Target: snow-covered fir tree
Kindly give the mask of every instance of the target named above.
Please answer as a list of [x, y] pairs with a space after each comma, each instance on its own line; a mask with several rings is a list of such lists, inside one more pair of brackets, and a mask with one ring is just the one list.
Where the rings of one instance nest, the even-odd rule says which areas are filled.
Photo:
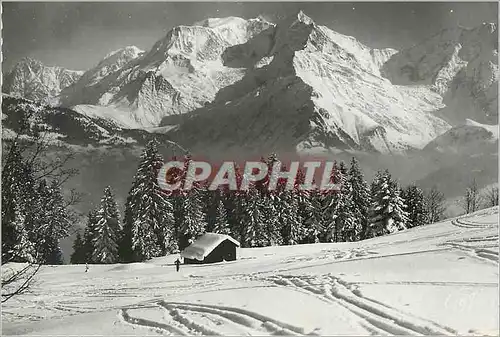
[[262, 201], [257, 190], [251, 185], [246, 193], [242, 194], [239, 200], [240, 204], [240, 217], [242, 225], [240, 235], [240, 242], [243, 247], [263, 247], [269, 245], [269, 237], [267, 236], [265, 219], [262, 210]]
[[223, 198], [222, 194], [219, 194], [216, 211], [214, 229], [213, 227], [213, 232], [221, 234], [230, 235], [231, 235], [231, 231], [229, 226], [228, 223], [228, 217], [226, 208], [223, 202]]
[[[183, 187], [184, 191], [180, 222], [179, 225], [179, 235], [178, 246], [181, 251], [188, 246], [198, 237], [206, 231], [206, 215], [204, 212], [204, 208], [202, 200], [204, 192], [204, 186], [195, 181], [191, 188], [187, 189]], [[184, 163], [185, 163], [184, 170], [185, 174], [184, 178], [184, 182], [188, 179], [193, 179], [193, 177], [189, 177], [189, 172], [188, 168], [192, 160], [190, 156], [186, 156]]]
[[356, 240], [361, 240], [365, 238], [369, 223], [369, 214], [371, 199], [370, 189], [367, 183], [364, 179], [363, 174], [359, 166], [359, 163], [354, 156], [351, 161], [348, 176], [349, 176], [348, 180], [351, 186], [352, 200], [354, 204], [354, 214], [357, 223], [360, 227], [356, 234]]
[[397, 183], [392, 178], [388, 171], [386, 170], [383, 172], [378, 172], [372, 184], [372, 208], [371, 223], [369, 229], [369, 236], [371, 237], [383, 235], [406, 229], [408, 221], [407, 214], [405, 210], [406, 206], [400, 195], [400, 190]]
[[121, 232], [121, 228], [118, 209], [115, 199], [110, 187], [108, 185], [104, 190], [104, 194], [102, 198], [98, 209], [95, 215], [95, 221], [93, 243], [92, 262], [100, 264], [115, 263], [119, 260], [118, 251], [119, 236]]
[[323, 196], [317, 191], [304, 191], [299, 194], [300, 201], [299, 202], [299, 209], [304, 226], [305, 234], [303, 241], [306, 243], [319, 243], [324, 236], [325, 230], [323, 223], [322, 202]]
[[124, 222], [124, 233], [120, 251], [122, 260], [129, 261], [143, 261], [166, 253], [174, 240], [173, 234], [173, 208], [169, 197], [159, 186], [157, 180], [157, 175], [163, 164], [163, 160], [161, 156], [158, 152], [156, 140], [151, 140], [147, 145], [141, 156], [141, 160], [126, 202]]
[[318, 200], [316, 191], [299, 189], [298, 187], [305, 182], [305, 174], [300, 168], [297, 175], [296, 184], [297, 187], [294, 192], [298, 202], [298, 208], [297, 212], [301, 222], [302, 232], [300, 243], [314, 243], [319, 242], [319, 235], [323, 232], [321, 218], [321, 214], [318, 206], [315, 202]]
[[[325, 232], [322, 236], [326, 242], [336, 242], [340, 241], [341, 235], [339, 227], [338, 229], [339, 222], [337, 222], [339, 197], [340, 192], [333, 190], [331, 191], [321, 191], [321, 202], [323, 219], [322, 220], [324, 227]], [[330, 183], [339, 184], [341, 175], [339, 169], [337, 162], [335, 161], [333, 166], [331, 175], [330, 179]]]
[[428, 221], [427, 209], [425, 204], [425, 200], [423, 191], [417, 186], [414, 184], [412, 184], [402, 191], [401, 196], [404, 199], [407, 206], [406, 210], [408, 214], [408, 222], [407, 227], [410, 228], [423, 225], [427, 223]]
[[355, 204], [354, 204], [352, 196], [352, 187], [348, 178], [348, 172], [344, 162], [340, 162], [338, 175], [339, 173], [338, 183], [340, 183], [340, 191], [336, 192], [337, 200], [336, 205], [337, 209], [336, 220], [336, 227], [339, 234], [338, 236], [341, 241], [356, 241], [358, 237], [358, 234], [361, 230], [361, 225], [356, 216]]
[[93, 263], [92, 259], [94, 250], [94, 238], [96, 235], [96, 222], [97, 224], [96, 215], [96, 209], [88, 212], [86, 226], [84, 232], [83, 242], [84, 250], [83, 248], [85, 259], [85, 263]]
[[48, 190], [47, 199], [45, 206], [46, 211], [45, 215], [46, 223], [37, 228], [40, 235], [39, 241], [37, 245], [41, 248], [40, 251], [43, 261], [49, 264], [61, 264], [61, 254], [59, 244], [60, 240], [68, 236], [71, 225], [70, 217], [66, 209], [64, 200], [60, 186], [60, 184], [57, 180], [53, 180]]
[[15, 215], [13, 220], [11, 224], [13, 232], [9, 233], [14, 239], [14, 244], [11, 250], [7, 252], [9, 258], [8, 262], [27, 262], [31, 263], [36, 262], [41, 262], [36, 255], [35, 248], [35, 244], [29, 240], [29, 234], [24, 225], [25, 223], [25, 216], [21, 213], [19, 206], [14, 208]]
[[2, 205], [1, 209], [2, 215], [2, 264], [11, 261], [24, 262], [34, 260], [35, 256], [32, 245], [29, 244], [28, 239], [29, 234], [25, 224], [26, 220], [26, 203], [25, 186], [23, 186], [25, 169], [23, 159], [18, 144], [14, 142], [7, 153], [4, 165], [2, 169]]
[[279, 245], [283, 244], [283, 235], [282, 230], [284, 225], [283, 220], [281, 217], [283, 205], [283, 199], [279, 191], [273, 190], [275, 191], [270, 190], [269, 185], [273, 170], [273, 166], [276, 164], [281, 164], [276, 153], [271, 153], [267, 159], [261, 158], [261, 161], [265, 163], [267, 167], [267, 174], [263, 179], [254, 183], [254, 188], [256, 189], [261, 200], [258, 204], [260, 207], [260, 211], [264, 220], [265, 226], [264, 230], [266, 234], [268, 245]]
[[194, 241], [198, 237], [204, 233], [206, 229], [205, 215], [203, 211], [203, 205], [201, 201], [201, 191], [193, 187], [186, 195], [183, 200], [182, 209], [182, 216], [180, 224], [180, 230], [179, 249], [182, 250]]
[[[284, 179], [280, 179], [276, 190], [273, 194], [275, 198], [275, 202], [274, 203], [278, 220], [281, 236], [281, 242], [285, 245], [292, 245], [297, 244], [302, 241], [306, 234], [299, 211], [299, 206], [298, 183], [296, 179], [293, 183], [293, 189], [289, 191], [286, 187], [288, 181]], [[287, 169], [283, 164], [281, 170], [286, 171]]]
[[299, 213], [299, 199], [298, 194], [294, 191], [283, 191], [278, 195], [279, 205], [278, 212], [281, 228], [282, 242], [286, 245], [294, 245], [299, 243], [306, 237], [306, 231], [303, 225], [302, 219]]
[[402, 230], [407, 229], [408, 221], [408, 215], [406, 201], [401, 196], [401, 190], [399, 186], [398, 182], [390, 177], [390, 186], [391, 196], [389, 205], [389, 209], [392, 220], [392, 226], [389, 226], [389, 233], [393, 233]]

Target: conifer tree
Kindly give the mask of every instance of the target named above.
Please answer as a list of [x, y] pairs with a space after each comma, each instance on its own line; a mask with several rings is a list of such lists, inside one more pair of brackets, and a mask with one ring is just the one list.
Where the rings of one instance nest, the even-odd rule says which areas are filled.
[[118, 208], [110, 187], [108, 185], [104, 190], [104, 194], [101, 200], [100, 205], [96, 213], [95, 233], [93, 239], [93, 245], [94, 249], [92, 253], [92, 261], [95, 263], [114, 263], [118, 261], [118, 249], [119, 235], [121, 231]]
[[243, 247], [263, 247], [269, 245], [269, 239], [267, 235], [264, 215], [262, 212], [262, 200], [254, 186], [250, 186], [246, 193], [242, 194], [239, 200], [241, 204], [241, 211], [240, 215], [242, 227], [241, 228], [241, 243]]
[[[299, 211], [298, 180], [294, 181], [294, 186], [292, 190], [288, 190], [286, 187], [287, 181], [283, 179], [279, 179], [277, 189], [275, 195], [277, 215], [279, 219], [281, 231], [281, 242], [285, 245], [293, 245], [299, 243], [304, 238], [306, 234]], [[282, 165], [282, 171], [286, 171], [286, 167]]]
[[337, 208], [336, 227], [339, 232], [339, 236], [342, 241], [356, 241], [359, 233], [361, 230], [361, 225], [356, 216], [355, 207], [353, 200], [353, 196], [352, 187], [348, 178], [348, 172], [344, 162], [341, 162], [339, 168], [339, 175], [340, 191], [337, 192]]
[[34, 258], [32, 251], [27, 251], [26, 248], [31, 247], [28, 243], [28, 232], [25, 226], [26, 214], [26, 197], [23, 193], [24, 189], [23, 185], [24, 165], [22, 157], [16, 142], [11, 147], [7, 156], [5, 164], [2, 170], [2, 205], [1, 209], [2, 213], [2, 263], [10, 261], [25, 262]]
[[[247, 206], [247, 192], [239, 190], [230, 190], [228, 185], [223, 186], [224, 203], [227, 211], [227, 216], [230, 230], [232, 237], [239, 241], [242, 247], [246, 247], [246, 214], [245, 210]], [[238, 187], [240, 186], [243, 178], [240, 168], [236, 165], [235, 170], [236, 183]]]
[[157, 180], [157, 175], [163, 164], [163, 160], [161, 156], [158, 152], [156, 140], [152, 140], [147, 145], [141, 156], [141, 160], [126, 202], [124, 224], [124, 233], [120, 251], [123, 260], [143, 261], [166, 253], [175, 239], [172, 234], [173, 230], [173, 207], [167, 195], [159, 186]]
[[[323, 216], [323, 220], [325, 232], [323, 236], [327, 242], [336, 242], [340, 241], [340, 235], [338, 226], [339, 222], [337, 220], [338, 214], [338, 210], [339, 196], [340, 192], [335, 190], [331, 191], [323, 191], [321, 200]], [[335, 160], [330, 178], [330, 182], [335, 184], [339, 184], [341, 175], [339, 169], [337, 162]]]
[[97, 211], [93, 210], [88, 212], [86, 226], [84, 232], [83, 242], [84, 250], [83, 248], [85, 263], [93, 263], [93, 252], [95, 251], [94, 242], [94, 238], [96, 237]]
[[427, 211], [425, 204], [424, 195], [423, 191], [413, 183], [405, 188], [400, 196], [404, 199], [407, 206], [406, 210], [408, 213], [408, 221], [407, 228], [410, 228], [423, 225], [428, 222]]
[[283, 244], [283, 235], [282, 230], [285, 225], [281, 217], [283, 214], [283, 203], [284, 201], [281, 196], [280, 183], [279, 182], [276, 190], [271, 190], [269, 185], [273, 172], [273, 166], [276, 164], [281, 164], [276, 153], [271, 153], [267, 159], [261, 158], [261, 161], [265, 163], [267, 167], [267, 174], [261, 181], [255, 182], [254, 186], [257, 190], [261, 200], [258, 204], [260, 208], [260, 212], [264, 222], [264, 230], [266, 234], [268, 245], [279, 245]]
[[200, 189], [194, 188], [186, 193], [182, 207], [182, 217], [180, 225], [180, 234], [179, 249], [182, 250], [191, 244], [194, 240], [205, 232], [206, 226], [205, 216], [201, 200], [201, 194]]
[[302, 217], [304, 224], [305, 231], [305, 235], [304, 239], [305, 243], [318, 243], [325, 239], [324, 238], [325, 228], [323, 222], [324, 220], [322, 210], [322, 195], [317, 191], [309, 191], [302, 194], [302, 201], [299, 206], [302, 210]]
[[298, 202], [298, 215], [301, 221], [302, 233], [302, 237], [299, 243], [315, 243], [319, 242], [319, 235], [323, 232], [321, 220], [321, 213], [317, 203], [317, 191], [309, 190], [303, 190], [298, 187], [305, 182], [305, 175], [302, 170], [299, 169], [296, 183], [297, 187], [295, 191]]
[[359, 163], [355, 157], [352, 157], [348, 180], [352, 189], [352, 200], [354, 204], [354, 214], [356, 218], [356, 222], [360, 225], [359, 231], [355, 235], [357, 240], [361, 240], [365, 238], [369, 223], [369, 215], [371, 200], [370, 190], [368, 184], [364, 179], [363, 174], [359, 166]]
[[378, 172], [372, 184], [372, 211], [371, 224], [369, 230], [370, 237], [383, 235], [406, 229], [408, 220], [404, 202], [400, 195], [400, 190], [396, 182], [392, 180], [391, 176], [387, 170], [384, 172]]
[[223, 202], [222, 194], [221, 196], [220, 194], [217, 203], [216, 214], [215, 219], [215, 223], [214, 227], [213, 232], [221, 234], [230, 235], [231, 235], [230, 226], [229, 228], [228, 221], [228, 217], [226, 208]]
[[[48, 189], [47, 200], [45, 207], [46, 211], [44, 215], [46, 223], [38, 227], [38, 230], [40, 234], [40, 239], [38, 243], [42, 260], [49, 264], [61, 264], [62, 253], [60, 251], [59, 243], [61, 239], [68, 236], [71, 225], [71, 219], [66, 209], [64, 200], [59, 182], [54, 179]], [[42, 187], [42, 192], [46, 187]]]
[[193, 176], [189, 176], [189, 166], [192, 161], [191, 156], [187, 155], [184, 159], [184, 167], [182, 179], [182, 203], [179, 212], [180, 217], [179, 222], [179, 229], [178, 246], [181, 251], [190, 245], [194, 240], [205, 232], [207, 226], [203, 203], [204, 187], [198, 182], [193, 182], [191, 188], [187, 189], [185, 185], [187, 179], [193, 180]]
[[14, 208], [15, 215], [13, 220], [11, 224], [13, 232], [11, 234], [14, 239], [14, 244], [11, 251], [6, 252], [11, 262], [28, 262], [30, 263], [37, 262], [37, 258], [34, 243], [29, 240], [29, 234], [24, 226], [25, 218], [18, 206]]

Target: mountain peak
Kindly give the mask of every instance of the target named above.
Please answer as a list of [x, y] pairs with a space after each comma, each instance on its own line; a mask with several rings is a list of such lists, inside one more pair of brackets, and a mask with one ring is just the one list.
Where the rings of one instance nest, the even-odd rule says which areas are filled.
[[61, 90], [77, 81], [83, 72], [79, 71], [69, 70], [61, 67], [51, 66], [47, 66], [39, 60], [29, 57], [23, 57], [6, 76], [3, 84], [2, 91], [16, 97], [22, 97], [26, 99], [48, 103], [54, 103], [54, 99], [59, 95]]
[[43, 64], [40, 60], [32, 58], [33, 57], [26, 56], [22, 58], [18, 63], [18, 64], [22, 63], [21, 64], [25, 63], [26, 64]]
[[144, 51], [135, 46], [125, 46], [127, 47], [120, 48], [111, 52], [107, 54], [104, 58], [105, 59], [109, 58], [115, 55], [137, 55], [144, 52]]
[[313, 24], [314, 24], [314, 21], [307, 15], [301, 10], [297, 13], [296, 17], [298, 20], [298, 21], [308, 25]]

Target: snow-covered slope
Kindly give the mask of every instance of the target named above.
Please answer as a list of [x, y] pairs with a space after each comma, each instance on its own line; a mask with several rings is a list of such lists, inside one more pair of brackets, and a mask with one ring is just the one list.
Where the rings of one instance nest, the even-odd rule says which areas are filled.
[[116, 71], [101, 79], [94, 85], [83, 84], [65, 92], [66, 96], [62, 102], [66, 105], [89, 104], [105, 105], [128, 112], [137, 125], [146, 126], [158, 126], [163, 116], [185, 113], [201, 106], [213, 99], [218, 90], [238, 80], [243, 76], [245, 69], [223, 66], [222, 55], [225, 49], [231, 46], [244, 43], [255, 35], [273, 25], [260, 19], [246, 20], [234, 17], [221, 19], [209, 19], [192, 26], [179, 26], [174, 28], [163, 38], [156, 43], [150, 51], [126, 64]]
[[[176, 272], [173, 263], [177, 255], [159, 258], [143, 263], [105, 265], [92, 265], [86, 274], [84, 265], [43, 266], [29, 292], [15, 297], [2, 305], [2, 335], [165, 335], [362, 335], [482, 335], [499, 336], [498, 263], [498, 206], [456, 219], [355, 243], [321, 244], [239, 249], [237, 261], [203, 265], [181, 265], [180, 272]], [[9, 264], [2, 266], [3, 273], [20, 266]]]
[[[221, 152], [245, 150], [259, 152], [271, 150], [293, 152], [308, 152], [335, 149], [358, 149], [382, 152], [400, 152], [412, 147], [420, 148], [450, 127], [446, 122], [431, 113], [442, 106], [440, 95], [432, 91], [430, 86], [407, 87], [394, 85], [380, 76], [379, 65], [395, 51], [388, 50], [371, 50], [354, 39], [334, 32], [326, 27], [315, 24], [312, 19], [301, 13], [277, 25], [276, 31], [272, 34], [265, 31], [245, 44], [233, 48], [235, 55], [259, 55], [263, 58], [253, 69], [249, 69], [241, 80], [220, 90], [213, 101], [205, 107], [197, 110], [173, 132], [172, 137], [199, 152], [209, 144]], [[170, 124], [166, 119], [163, 124]]]
[[467, 118], [489, 123], [498, 123], [498, 33], [496, 24], [485, 24], [472, 29], [458, 27], [451, 29], [445, 29], [426, 41], [394, 55], [384, 64], [382, 73], [395, 84], [409, 85], [422, 84], [431, 85], [433, 90], [443, 95], [446, 106], [439, 114], [445, 118], [453, 124], [462, 123]]
[[28, 57], [25, 57], [13, 67], [10, 73], [5, 76], [3, 86], [1, 92], [15, 96], [46, 103], [57, 104], [58, 100], [57, 96], [60, 94], [61, 90], [77, 81], [83, 73], [83, 71], [77, 71], [69, 70], [59, 67], [52, 67], [46, 66], [41, 62]]

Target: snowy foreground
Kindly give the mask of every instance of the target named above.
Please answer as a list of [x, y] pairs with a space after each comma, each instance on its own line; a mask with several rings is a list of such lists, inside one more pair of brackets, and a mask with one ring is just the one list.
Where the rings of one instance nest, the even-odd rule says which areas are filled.
[[199, 334], [212, 335], [270, 335], [275, 334], [361, 335], [386, 334], [405, 335], [437, 334], [454, 335], [499, 335], [498, 254], [498, 207], [480, 211], [472, 215], [358, 243], [322, 244], [240, 250], [238, 261], [200, 266], [182, 266], [177, 274], [173, 262], [178, 256], [161, 258], [145, 263], [92, 266], [87, 274], [83, 265], [72, 265], [43, 268], [31, 292], [13, 299], [2, 306], [3, 335], [21, 334], [44, 335], [153, 335], [160, 334], [189, 335]]

